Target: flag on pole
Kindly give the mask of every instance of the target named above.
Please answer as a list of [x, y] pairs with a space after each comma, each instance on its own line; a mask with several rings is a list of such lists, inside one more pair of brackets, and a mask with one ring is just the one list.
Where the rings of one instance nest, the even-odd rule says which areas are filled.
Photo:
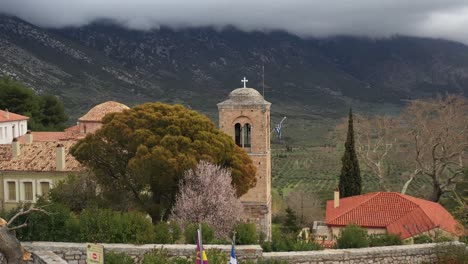
[[229, 264], [237, 264], [237, 261], [235, 253], [235, 245], [233, 240], [232, 246], [230, 258], [230, 260]]
[[207, 256], [202, 244], [202, 237], [201, 224], [200, 227], [197, 231], [197, 249], [196, 264], [208, 264], [208, 261]]
[[282, 124], [286, 118], [285, 116], [280, 122], [280, 123], [276, 125], [275, 130], [275, 131], [277, 134], [279, 140], [281, 140], [282, 134]]

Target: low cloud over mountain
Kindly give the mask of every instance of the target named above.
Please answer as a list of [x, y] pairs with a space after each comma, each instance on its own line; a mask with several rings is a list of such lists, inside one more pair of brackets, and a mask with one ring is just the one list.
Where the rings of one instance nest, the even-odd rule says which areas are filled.
[[184, 27], [213, 26], [219, 28], [230, 25], [249, 31], [254, 30], [266, 31], [279, 29], [302, 36], [318, 36], [347, 35], [377, 37], [388, 37], [396, 34], [451, 39], [468, 43], [468, 36], [464, 31], [468, 26], [468, 1], [464, 0], [350, 0], [294, 0], [290, 1], [280, 0], [197, 0], [173, 0], [169, 1], [155, 0], [65, 0], [16, 0], [14, 1], [2, 1], [0, 12], [16, 16], [36, 25], [47, 27], [82, 26], [99, 19], [109, 19], [130, 28], [145, 30], [165, 25], [177, 28]]

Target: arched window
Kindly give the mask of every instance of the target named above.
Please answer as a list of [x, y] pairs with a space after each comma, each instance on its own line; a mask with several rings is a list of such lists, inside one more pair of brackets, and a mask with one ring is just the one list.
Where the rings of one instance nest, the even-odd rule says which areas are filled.
[[235, 126], [235, 142], [237, 146], [249, 148], [251, 147], [251, 125], [249, 124], [248, 123], [243, 126], [242, 127], [240, 123], [236, 123]]
[[235, 141], [236, 145], [237, 145], [242, 147], [241, 136], [242, 132], [241, 125], [238, 123], [236, 123], [235, 126]]
[[251, 147], [251, 125], [247, 123], [247, 124], [244, 125], [243, 132], [244, 132], [243, 139], [243, 147]]

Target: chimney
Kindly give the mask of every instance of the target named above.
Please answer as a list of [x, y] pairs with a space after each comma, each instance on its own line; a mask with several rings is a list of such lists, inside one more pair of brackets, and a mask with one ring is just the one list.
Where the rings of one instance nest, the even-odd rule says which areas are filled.
[[28, 144], [32, 144], [33, 140], [33, 136], [30, 130], [28, 130], [25, 137], [27, 145]]
[[337, 185], [334, 192], [334, 208], [335, 208], [339, 207], [340, 201], [340, 197], [339, 188]]
[[19, 143], [17, 138], [14, 138], [12, 144], [12, 151], [13, 157], [18, 157], [20, 154], [20, 143]]
[[8, 119], [10, 118], [9, 110], [7, 109], [5, 109], [5, 118]]
[[58, 144], [56, 148], [56, 170], [59, 171], [65, 171], [66, 167], [65, 160], [65, 149], [63, 144]]

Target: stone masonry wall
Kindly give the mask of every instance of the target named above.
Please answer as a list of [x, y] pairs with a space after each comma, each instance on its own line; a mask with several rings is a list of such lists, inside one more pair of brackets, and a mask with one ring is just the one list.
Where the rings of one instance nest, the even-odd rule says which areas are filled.
[[[262, 253], [261, 247], [257, 245], [243, 246], [236, 246], [236, 253], [239, 260], [254, 260], [259, 258], [281, 260], [285, 260], [289, 263], [296, 264], [355, 264], [372, 263], [401, 264], [436, 263], [436, 253], [435, 248], [436, 244], [421, 244], [419, 245], [410, 245], [353, 249], [328, 250], [300, 252], [282, 252]], [[54, 263], [64, 263], [50, 255], [51, 251], [67, 261], [65, 263], [78, 264], [85, 264], [86, 252], [86, 244], [74, 243], [38, 242], [22, 243], [27, 249], [38, 255], [41, 254], [42, 262], [34, 262], [39, 264]], [[106, 251], [124, 252], [134, 258], [136, 263], [147, 252], [163, 246], [171, 256], [183, 256], [190, 257], [194, 255], [196, 245], [143, 245], [112, 244], [103, 244]], [[230, 245], [207, 245], [205, 249], [217, 248], [229, 253], [230, 249]], [[458, 242], [454, 242], [455, 245], [468, 249], [465, 244]], [[48, 258], [43, 256], [49, 254]], [[43, 253], [46, 251], [50, 253]]]
[[[144, 254], [153, 250], [163, 248], [167, 251], [169, 256], [181, 256], [190, 257], [194, 255], [196, 249], [196, 245], [170, 245], [150, 244], [142, 245], [120, 244], [100, 244], [104, 246], [105, 251], [112, 251], [118, 253], [123, 252], [132, 257], [136, 263], [143, 258]], [[41, 251], [52, 251], [61, 258], [71, 264], [86, 264], [86, 244], [82, 243], [41, 242], [24, 242], [23, 245], [26, 249], [32, 252]], [[260, 246], [256, 245], [252, 245], [248, 246], [236, 246], [236, 254], [239, 259], [252, 260], [259, 259], [262, 255], [262, 250]], [[204, 245], [205, 250], [216, 248], [221, 250], [229, 254], [231, 249], [231, 245]]]

